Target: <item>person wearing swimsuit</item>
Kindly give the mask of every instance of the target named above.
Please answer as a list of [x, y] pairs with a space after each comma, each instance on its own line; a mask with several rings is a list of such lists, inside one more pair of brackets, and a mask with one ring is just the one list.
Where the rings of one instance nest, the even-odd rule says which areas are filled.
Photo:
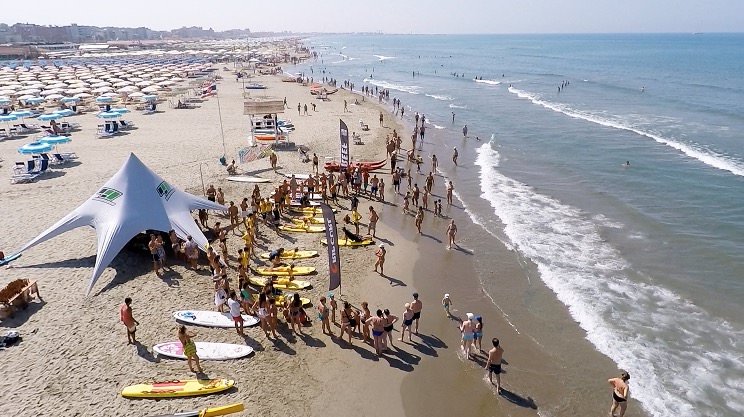
[[[607, 381], [612, 387], [613, 390], [612, 395], [612, 404], [610, 410], [610, 417], [623, 417], [627, 408], [629, 395], [629, 387], [627, 383], [630, 378], [629, 372], [621, 371], [619, 378], [612, 378]], [[616, 416], [615, 411], [619, 412]]]
[[[289, 311], [292, 330], [299, 334], [303, 334], [302, 329], [302, 324], [300, 321], [300, 311], [302, 304], [299, 294], [295, 293], [292, 300], [289, 304]], [[297, 325], [297, 330], [295, 330], [295, 325]]]
[[265, 334], [268, 339], [269, 336], [269, 330], [270, 326], [268, 322], [269, 316], [268, 307], [268, 303], [267, 298], [265, 293], [261, 293], [253, 307], [254, 310], [257, 311], [257, 314], [260, 320], [260, 325]]
[[199, 358], [197, 355], [197, 351], [196, 346], [192, 338], [196, 336], [196, 333], [187, 331], [186, 326], [181, 325], [178, 330], [177, 336], [182, 345], [184, 355], [188, 358], [187, 359], [188, 365], [191, 372], [195, 372], [193, 368], [192, 361], [194, 361], [197, 367], [198, 373], [203, 373], [203, 370], [200, 365]]
[[341, 313], [341, 331], [340, 336], [343, 341], [343, 332], [347, 332], [349, 337], [348, 340], [349, 344], [353, 344], [351, 340], [352, 334], [352, 328], [356, 326], [356, 322], [353, 317], [353, 313], [351, 309], [351, 305], [347, 302], [344, 302], [344, 307]]
[[460, 327], [462, 334], [462, 349], [468, 359], [470, 359], [470, 352], [473, 340], [474, 327], [473, 322], [474, 317], [473, 313], [466, 313], [467, 320], [463, 321]]
[[411, 307], [410, 303], [405, 303], [405, 309], [403, 315], [403, 324], [401, 330], [401, 336], [398, 340], [403, 342], [406, 330], [408, 330], [409, 338], [409, 342], [412, 341], [411, 336], [411, 326], [413, 322], [414, 313]]
[[382, 353], [382, 346], [384, 334], [385, 319], [384, 319], [382, 310], [378, 309], [376, 312], [376, 316], [366, 319], [365, 324], [371, 324], [375, 350], [379, 357]]
[[[371, 313], [368, 307], [368, 303], [364, 300], [361, 304], [362, 308], [359, 314], [359, 324], [358, 324], [361, 328], [361, 332], [363, 337], [363, 342], [372, 342], [372, 339], [370, 337], [370, 328], [367, 319], [371, 318]], [[358, 327], [356, 331], [360, 331]]]
[[318, 308], [318, 318], [322, 324], [322, 330], [325, 335], [327, 331], [330, 336], [335, 336], [331, 329], [330, 325], [329, 314], [329, 308], [326, 304], [326, 297], [321, 295], [320, 300], [320, 305]]
[[474, 341], [475, 348], [480, 352], [482, 352], [482, 331], [483, 325], [481, 316], [475, 316], [475, 328], [473, 333]]
[[385, 317], [385, 326], [384, 328], [385, 334], [383, 337], [383, 341], [384, 349], [388, 350], [387, 341], [388, 339], [390, 347], [393, 347], [393, 338], [392, 333], [394, 328], [394, 324], [398, 321], [398, 317], [390, 313], [389, 309], [384, 309], [383, 313]]

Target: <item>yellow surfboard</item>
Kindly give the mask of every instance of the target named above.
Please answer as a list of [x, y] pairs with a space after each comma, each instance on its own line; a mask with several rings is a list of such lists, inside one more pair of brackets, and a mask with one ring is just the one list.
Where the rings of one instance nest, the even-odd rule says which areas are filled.
[[[269, 276], [289, 276], [290, 268], [289, 266], [280, 266], [278, 267], [263, 267], [255, 268], [256, 273], [260, 275]], [[295, 266], [292, 270], [292, 276], [298, 276], [307, 275], [316, 271], [315, 267], [301, 267]]]
[[[318, 206], [314, 206], [312, 207], [290, 207], [290, 211], [298, 213], [309, 214], [315, 215], [322, 216], [322, 209]], [[337, 209], [333, 208], [333, 213], [337, 213]]]
[[121, 396], [129, 398], [164, 398], [194, 396], [211, 394], [227, 390], [234, 386], [234, 381], [226, 379], [212, 379], [210, 380], [182, 380], [158, 382], [138, 384], [125, 387], [121, 392]]
[[[311, 286], [311, 283], [308, 281], [296, 280], [290, 281], [287, 279], [280, 279], [274, 283], [274, 287], [278, 289], [289, 290], [298, 290], [305, 289]], [[249, 282], [253, 285], [264, 287], [268, 283], [268, 279], [264, 278], [256, 277], [250, 277]]]
[[236, 403], [224, 406], [207, 408], [200, 410], [196, 410], [184, 412], [180, 412], [173, 414], [160, 415], [151, 417], [217, 417], [244, 411], [244, 407], [243, 403]]
[[[341, 246], [367, 246], [373, 244], [374, 242], [373, 240], [369, 239], [364, 240], [360, 242], [355, 242], [351, 240], [346, 240], [342, 238], [338, 240], [338, 245]], [[320, 240], [322, 244], [326, 245], [328, 244], [327, 240], [324, 238]]]
[[279, 230], [291, 232], [296, 232], [319, 233], [325, 231], [325, 227], [321, 226], [310, 226], [306, 227], [297, 225], [298, 226], [280, 225]]
[[[318, 255], [318, 251], [294, 250], [285, 250], [280, 257], [282, 259], [305, 259], [314, 257]], [[259, 255], [261, 259], [269, 259], [270, 255], [270, 252], [266, 252]]]
[[323, 218], [313, 217], [294, 217], [290, 220], [295, 224], [304, 225], [305, 223], [305, 219], [307, 219], [309, 224], [324, 224], [324, 220]]
[[[286, 299], [282, 294], [275, 299], [275, 304], [278, 306], [283, 306], [285, 303]], [[304, 297], [300, 297], [300, 300], [303, 306], [307, 306], [311, 304], [311, 300], [308, 298]]]

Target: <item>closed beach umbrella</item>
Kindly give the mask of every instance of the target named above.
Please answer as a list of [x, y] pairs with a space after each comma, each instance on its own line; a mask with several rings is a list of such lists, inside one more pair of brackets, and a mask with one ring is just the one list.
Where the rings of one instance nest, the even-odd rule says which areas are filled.
[[108, 111], [110, 112], [102, 112], [97, 115], [99, 118], [106, 119], [112, 119], [120, 117], [120, 113], [112, 111]]
[[40, 115], [37, 120], [46, 121], [51, 120], [55, 120], [63, 117], [63, 115], [56, 113], [47, 113]]
[[48, 143], [38, 142], [33, 142], [22, 146], [18, 148], [18, 152], [22, 154], [34, 154], [38, 153], [47, 152], [53, 149], [53, 145]]

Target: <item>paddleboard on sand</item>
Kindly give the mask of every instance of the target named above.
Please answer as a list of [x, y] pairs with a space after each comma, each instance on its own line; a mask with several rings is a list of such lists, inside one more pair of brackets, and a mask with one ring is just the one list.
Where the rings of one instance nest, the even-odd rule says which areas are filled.
[[[228, 328], [234, 328], [234, 321], [228, 312], [222, 313], [214, 311], [184, 310], [174, 312], [173, 317], [177, 320], [184, 323], [209, 327]], [[259, 323], [259, 319], [256, 317], [243, 314], [242, 316], [246, 327], [255, 325]]]
[[[203, 342], [195, 342], [197, 354], [201, 360], [229, 360], [242, 358], [251, 354], [254, 350], [250, 346], [234, 344]], [[153, 351], [162, 356], [183, 359], [187, 359], [183, 352], [183, 348], [180, 341], [176, 341], [157, 344], [153, 347]]]
[[121, 391], [121, 396], [129, 398], [163, 398], [205, 395], [224, 391], [234, 386], [234, 381], [225, 379], [212, 379], [210, 380], [185, 380], [145, 383], [128, 386]]
[[324, 220], [323, 218], [313, 217], [295, 217], [291, 219], [292, 223], [299, 225], [304, 225], [306, 220], [310, 224], [324, 224]]
[[227, 177], [228, 182], [229, 181], [239, 182], [256, 183], [270, 183], [271, 181], [270, 179], [260, 178], [261, 177], [247, 176], [231, 176]]
[[321, 226], [310, 226], [306, 227], [298, 225], [297, 226], [293, 225], [282, 225], [277, 228], [283, 231], [293, 232], [316, 233], [320, 233], [325, 231], [325, 227]]
[[[290, 211], [297, 213], [322, 216], [322, 210], [318, 205], [311, 207], [290, 207]], [[337, 209], [333, 208], [333, 213], [338, 213]]]
[[298, 179], [305, 180], [309, 178], [309, 174], [285, 174], [283, 175], [287, 178], [291, 178], [294, 175], [295, 178]]
[[[309, 281], [295, 280], [290, 281], [287, 279], [278, 279], [274, 284], [274, 288], [286, 290], [298, 290], [305, 289], [311, 286], [311, 284]], [[264, 278], [254, 277], [250, 277], [249, 281], [252, 285], [262, 287], [268, 283], [268, 279]]]
[[[280, 257], [280, 259], [303, 259], [310, 258], [314, 257], [318, 255], [318, 251], [294, 250], [285, 250]], [[262, 259], [269, 259], [270, 256], [270, 252], [266, 252], [259, 255]]]
[[196, 410], [171, 414], [152, 416], [150, 417], [214, 417], [227, 415], [243, 411], [244, 407], [243, 403], [237, 403], [218, 407], [207, 408], [200, 410]]
[[[338, 240], [338, 245], [341, 246], [367, 246], [373, 244], [374, 242], [373, 240], [369, 239], [364, 240], [360, 242], [355, 242], [351, 240], [341, 239]], [[321, 244], [327, 245], [327, 240], [325, 238], [321, 239]]]
[[[255, 270], [259, 275], [270, 276], [289, 276], [290, 266], [279, 266], [277, 267], [263, 267], [255, 268]], [[295, 276], [307, 275], [313, 273], [316, 269], [313, 267], [300, 267], [296, 266], [291, 270], [293, 271], [292, 275]]]

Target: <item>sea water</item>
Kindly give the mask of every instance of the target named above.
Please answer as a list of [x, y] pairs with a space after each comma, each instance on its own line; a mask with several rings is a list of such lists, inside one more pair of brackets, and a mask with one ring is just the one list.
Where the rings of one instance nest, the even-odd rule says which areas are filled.
[[[427, 141], [423, 152], [438, 154], [443, 175], [455, 181], [458, 196], [473, 221], [501, 243], [535, 265], [540, 280], [555, 293], [598, 350], [632, 373], [633, 395], [652, 416], [739, 416], [744, 414], [744, 249], [744, 39], [741, 34], [673, 34], [659, 35], [444, 36], [382, 35], [336, 35], [307, 39], [308, 46], [317, 45], [322, 57], [299, 68], [317, 81], [324, 76], [388, 90], [405, 105], [407, 118], [417, 112], [427, 115]], [[454, 147], [459, 149], [461, 167], [447, 163]], [[489, 259], [476, 253], [477, 261], [486, 264]], [[468, 138], [463, 138], [462, 127], [468, 124]], [[487, 291], [489, 276], [480, 277]]]

